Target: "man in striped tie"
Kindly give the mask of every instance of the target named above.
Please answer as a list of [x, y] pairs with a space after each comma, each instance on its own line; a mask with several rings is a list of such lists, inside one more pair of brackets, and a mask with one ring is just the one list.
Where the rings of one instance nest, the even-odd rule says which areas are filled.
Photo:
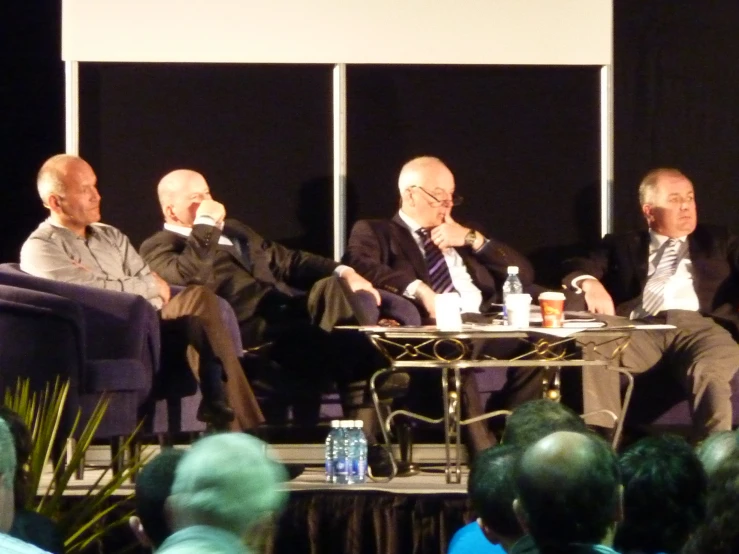
[[[568, 261], [570, 272], [564, 281], [566, 285], [583, 292], [588, 309], [597, 314], [616, 314], [651, 323], [667, 323], [675, 326], [676, 330], [635, 333], [628, 348], [621, 355], [621, 364], [635, 373], [648, 372], [680, 384], [689, 398], [696, 433], [699, 438], [713, 432], [730, 429], [732, 425], [731, 380], [739, 365], [739, 348], [734, 340], [739, 337], [739, 242], [723, 228], [698, 224], [694, 187], [690, 180], [677, 169], [661, 168], [647, 173], [639, 188], [639, 199], [649, 230], [606, 236], [599, 247], [588, 258]], [[619, 407], [618, 383], [605, 377], [599, 380], [600, 389], [595, 393], [604, 407]], [[637, 379], [637, 393], [654, 392], [640, 389]]]
[[[411, 160], [403, 166], [398, 181], [401, 203], [400, 211], [390, 220], [362, 220], [357, 222], [351, 232], [344, 261], [377, 287], [413, 299], [425, 316], [435, 317], [435, 300], [437, 293], [459, 292], [463, 313], [473, 314], [488, 311], [491, 304], [501, 301], [500, 291], [507, 274], [507, 266], [518, 266], [520, 278], [525, 290], [533, 284], [533, 268], [526, 258], [508, 245], [454, 220], [451, 214], [452, 208], [463, 201], [455, 192], [455, 181], [452, 173], [442, 161], [435, 157], [425, 156]], [[541, 397], [542, 384], [538, 370], [519, 369], [509, 373], [506, 385], [498, 399], [500, 407], [511, 409], [526, 400]], [[462, 394], [463, 406], [470, 418], [483, 412], [474, 379], [466, 379]], [[471, 448], [478, 451], [490, 446], [493, 440], [483, 423], [469, 425]], [[504, 357], [506, 352], [495, 352], [496, 357]]]

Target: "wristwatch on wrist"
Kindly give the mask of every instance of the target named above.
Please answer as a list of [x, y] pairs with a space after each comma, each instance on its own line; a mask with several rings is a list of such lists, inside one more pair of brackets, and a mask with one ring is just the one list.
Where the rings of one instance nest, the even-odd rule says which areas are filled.
[[471, 247], [473, 246], [475, 242], [477, 237], [477, 233], [474, 229], [470, 229], [468, 233], [465, 236], [464, 240], [464, 244]]

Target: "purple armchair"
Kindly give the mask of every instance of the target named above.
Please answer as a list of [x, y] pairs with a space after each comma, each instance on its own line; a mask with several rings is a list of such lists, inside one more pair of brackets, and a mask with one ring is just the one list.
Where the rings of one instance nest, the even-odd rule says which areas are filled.
[[[75, 340], [47, 340], [40, 325], [36, 337], [30, 336], [31, 326], [25, 328], [22, 341], [16, 331], [6, 328], [2, 336], [4, 342], [10, 338], [14, 341], [13, 356], [28, 361], [18, 368], [38, 386], [53, 380], [56, 375], [69, 376], [71, 381], [70, 394], [67, 404], [71, 410], [81, 407], [83, 423], [89, 416], [103, 391], [111, 393], [110, 405], [97, 431], [96, 438], [119, 438], [131, 433], [141, 419], [151, 412], [151, 394], [155, 374], [159, 366], [159, 325], [156, 312], [143, 298], [125, 293], [107, 291], [35, 277], [22, 272], [16, 264], [0, 264], [0, 284], [5, 285], [5, 302], [19, 302], [22, 297], [31, 305], [57, 318], [68, 322], [69, 334]], [[59, 352], [57, 358], [72, 356], [68, 351], [71, 343], [76, 345], [75, 362], [66, 361], [52, 366], [54, 351]], [[48, 350], [43, 360], [36, 360], [41, 354], [33, 350], [32, 340], [42, 341], [43, 346], [37, 350]], [[3, 380], [6, 385], [13, 374], [3, 367]], [[12, 287], [27, 289], [22, 292], [11, 292]]]

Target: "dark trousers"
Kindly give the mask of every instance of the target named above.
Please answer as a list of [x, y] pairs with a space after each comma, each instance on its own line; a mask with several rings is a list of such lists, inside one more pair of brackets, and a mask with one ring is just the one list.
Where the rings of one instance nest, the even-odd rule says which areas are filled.
[[244, 430], [251, 429], [264, 422], [264, 417], [244, 373], [230, 336], [221, 319], [216, 295], [202, 286], [189, 286], [170, 300], [161, 310], [162, 349], [166, 359], [161, 362], [163, 366], [175, 365], [185, 358], [194, 377], [200, 384], [204, 399], [214, 399], [223, 394], [234, 411], [235, 418], [231, 425], [232, 430]]
[[[732, 415], [730, 382], [739, 365], [739, 347], [729, 332], [710, 319], [694, 311], [670, 310], [645, 319], [645, 323], [664, 323], [676, 326], [675, 330], [653, 331], [634, 331], [628, 345], [614, 361], [634, 374], [657, 371], [680, 386], [689, 397], [690, 407], [696, 433], [700, 438], [714, 432], [731, 429]], [[619, 413], [621, 405], [619, 376], [615, 372], [583, 373], [585, 411], [604, 408]], [[654, 395], [659, 397], [660, 391], [654, 390]]]
[[[380, 353], [376, 351], [367, 337], [357, 331], [335, 330], [335, 326], [356, 324], [365, 318], [357, 313], [358, 305], [344, 280], [334, 276], [318, 280], [305, 296], [284, 297], [282, 306], [271, 305], [270, 314], [260, 314], [268, 321], [263, 336], [265, 343], [271, 343], [270, 347], [264, 349], [266, 355], [287, 373], [297, 387], [307, 392], [318, 393], [333, 384], [337, 386], [343, 405], [345, 417], [364, 420], [365, 431], [370, 439], [377, 428], [377, 423], [367, 391], [367, 382], [370, 376], [385, 363]], [[253, 337], [245, 337], [245, 343], [253, 342]], [[244, 326], [244, 332], [250, 332], [250, 327]]]

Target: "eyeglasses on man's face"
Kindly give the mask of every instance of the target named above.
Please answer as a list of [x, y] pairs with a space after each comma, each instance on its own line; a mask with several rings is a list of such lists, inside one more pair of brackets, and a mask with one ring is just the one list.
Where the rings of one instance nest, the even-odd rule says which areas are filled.
[[[423, 187], [417, 185], [410, 188], [417, 188], [424, 192], [436, 205], [441, 205], [445, 207], [458, 206], [462, 204], [464, 199], [460, 196], [452, 194], [451, 197], [448, 193], [436, 191], [436, 195], [432, 194], [424, 189]], [[442, 199], [438, 197], [443, 195], [446, 196]]]

